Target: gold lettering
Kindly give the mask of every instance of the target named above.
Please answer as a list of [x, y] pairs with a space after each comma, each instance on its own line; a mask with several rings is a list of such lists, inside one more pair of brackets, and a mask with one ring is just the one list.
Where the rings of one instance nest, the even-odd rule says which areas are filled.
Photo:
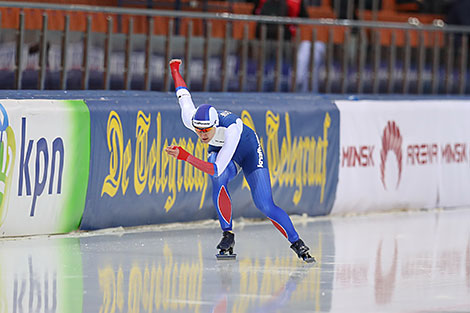
[[[110, 152], [110, 163], [109, 172], [103, 183], [101, 196], [107, 194], [114, 197], [121, 186], [122, 195], [126, 194], [129, 184], [129, 179], [127, 171], [134, 160], [134, 188], [136, 195], [140, 195], [148, 186], [148, 192], [164, 193], [168, 191], [170, 194], [165, 201], [164, 208], [167, 213], [174, 205], [178, 192], [182, 191], [183, 185], [185, 191], [202, 191], [199, 208], [203, 208], [208, 181], [208, 175], [191, 166], [170, 157], [165, 153], [163, 148], [169, 145], [167, 138], [162, 145], [161, 122], [161, 112], [157, 113], [156, 122], [156, 135], [149, 150], [149, 132], [151, 124], [151, 114], [146, 115], [142, 110], [137, 113], [136, 124], [136, 146], [133, 160], [132, 149], [130, 138], [124, 149], [124, 134], [120, 118], [117, 112], [113, 111], [109, 113], [107, 133], [108, 148]], [[191, 139], [179, 138], [172, 138], [170, 143], [180, 145], [198, 158], [206, 160], [207, 146], [199, 141], [195, 145]]]
[[321, 191], [320, 202], [324, 202], [324, 194], [326, 183], [326, 166], [328, 142], [328, 130], [331, 125], [331, 119], [329, 113], [326, 113], [323, 125], [323, 136], [318, 138], [317, 140], [313, 137], [292, 137], [291, 132], [290, 116], [287, 112], [285, 115], [286, 133], [285, 137], [281, 138], [281, 146], [279, 149], [279, 134], [280, 120], [279, 116], [270, 111], [266, 112], [266, 124], [267, 144], [266, 155], [270, 171], [272, 185], [279, 184], [279, 187], [296, 187], [292, 201], [296, 206], [300, 201], [303, 194], [303, 190], [304, 186], [321, 186]]
[[326, 175], [327, 169], [326, 164], [327, 158], [328, 138], [328, 130], [331, 125], [331, 119], [329, 113], [326, 113], [324, 123], [323, 140], [322, 138], [323, 144], [323, 155], [322, 162], [323, 160], [323, 165], [321, 173], [322, 173], [321, 184], [322, 189], [321, 190], [321, 202], [323, 202], [324, 196], [324, 192], [326, 184]]
[[275, 115], [271, 110], [266, 113], [266, 123], [267, 145], [266, 152], [269, 166], [270, 170], [271, 180], [274, 185], [275, 181], [279, 175], [279, 164], [280, 162], [278, 132], [280, 124], [280, 120], [279, 115]]
[[[206, 196], [207, 186], [209, 183], [209, 175], [206, 174], [200, 171], [196, 171], [199, 172], [195, 174], [195, 178], [196, 190], [201, 190], [201, 200], [199, 203], [199, 209], [201, 209], [204, 204], [204, 199]], [[194, 155], [198, 158], [202, 160], [207, 160], [207, 155], [209, 151], [208, 145], [204, 145], [203, 143], [198, 140], [196, 144], [196, 148], [194, 152]]]
[[[168, 189], [171, 194], [168, 196], [164, 206], [166, 212], [168, 212], [174, 204], [176, 197], [177, 188], [176, 183], [176, 165], [178, 160], [174, 158], [170, 157], [172, 158], [167, 159], [169, 164], [168, 169], [168, 180], [167, 178], [168, 185]], [[173, 139], [171, 144], [175, 145], [177, 144], [175, 139]]]
[[[105, 193], [114, 198], [120, 186], [123, 196], [128, 189], [129, 179], [127, 171], [134, 160], [134, 191], [139, 196], [147, 187], [149, 193], [169, 193], [164, 205], [165, 213], [172, 209], [176, 201], [177, 194], [183, 190], [187, 192], [200, 191], [201, 195], [199, 208], [203, 207], [209, 181], [208, 175], [185, 163], [169, 157], [164, 151], [169, 142], [180, 145], [196, 157], [206, 161], [208, 146], [198, 140], [195, 144], [190, 138], [165, 138], [163, 143], [161, 131], [161, 114], [157, 112], [156, 123], [156, 133], [149, 150], [149, 133], [151, 121], [151, 114], [146, 114], [140, 110], [137, 114], [136, 123], [136, 146], [133, 159], [131, 142], [129, 138], [124, 148], [124, 138], [123, 129], [119, 115], [113, 110], [108, 116], [107, 141], [110, 154], [109, 172], [104, 181], [102, 188], [101, 197]], [[292, 201], [295, 205], [299, 204], [303, 195], [303, 191], [306, 186], [321, 186], [320, 202], [324, 202], [324, 195], [326, 184], [326, 166], [328, 142], [328, 130], [331, 125], [330, 115], [326, 112], [323, 125], [323, 134], [317, 138], [307, 136], [303, 137], [292, 136], [290, 118], [289, 114], [285, 112], [285, 136], [280, 137], [279, 132], [281, 121], [279, 114], [275, 114], [271, 111], [266, 111], [266, 158], [270, 172], [272, 186], [277, 184], [281, 187], [295, 187]], [[255, 125], [249, 112], [245, 110], [241, 115], [242, 120], [249, 127], [255, 130]], [[248, 186], [247, 181], [243, 179], [243, 188]], [[260, 145], [264, 148], [263, 138], [260, 138]]]
[[[194, 170], [194, 181], [195, 187], [197, 191], [202, 190], [199, 208], [200, 209], [201, 209], [203, 205], [208, 184], [208, 175], [198, 170]], [[203, 160], [207, 160], [208, 149], [208, 145], [203, 144], [198, 140], [195, 147], [194, 153], [195, 157], [196, 157]]]
[[282, 160], [281, 165], [281, 173], [280, 177], [281, 177], [280, 185], [282, 186], [285, 182], [286, 186], [292, 186], [292, 180], [293, 176], [290, 170], [289, 171], [289, 166], [291, 162], [292, 152], [292, 142], [290, 124], [289, 114], [287, 112], [285, 116], [286, 128], [286, 137], [283, 138], [281, 146], [281, 156]]
[[303, 143], [303, 138], [301, 137], [294, 140], [293, 153], [292, 171], [294, 175], [296, 189], [294, 193], [293, 202], [297, 205], [301, 199], [303, 189], [302, 176], [307, 173], [302, 172], [302, 160], [304, 148]]
[[[182, 161], [178, 161], [177, 164], [177, 190], [180, 191], [181, 191], [183, 184], [184, 180], [184, 176], [182, 167], [186, 164]], [[180, 138], [178, 142], [178, 145], [186, 149], [187, 144], [185, 138]]]
[[155, 184], [156, 184], [156, 180], [158, 175], [154, 175], [154, 169], [156, 165], [157, 161], [157, 156], [158, 152], [156, 147], [155, 140], [153, 140], [151, 148], [149, 153], [148, 164], [148, 189], [149, 193], [151, 193]]
[[127, 176], [127, 172], [132, 160], [131, 142], [129, 139], [126, 148], [124, 152], [123, 161], [123, 166], [122, 189], [122, 193], [124, 196], [126, 192], [129, 184], [129, 179]]
[[105, 179], [102, 188], [101, 195], [102, 197], [105, 193], [112, 197], [114, 197], [118, 190], [121, 179], [122, 169], [123, 145], [123, 133], [121, 121], [119, 115], [115, 111], [111, 111], [108, 118], [107, 129], [107, 139], [108, 149], [110, 153], [109, 169], [109, 173]]
[[142, 111], [139, 111], [137, 115], [136, 126], [136, 141], [135, 154], [134, 177], [134, 187], [137, 195], [140, 195], [144, 190], [147, 183], [148, 171], [148, 162], [147, 164], [148, 156], [147, 157], [148, 149], [148, 133], [150, 126], [151, 115], [146, 116]]
[[[194, 186], [194, 177], [196, 170], [193, 166], [186, 166], [186, 164], [185, 163], [184, 176], [184, 190], [187, 191], [192, 191]], [[192, 154], [194, 149], [194, 145], [191, 139], [189, 139], [185, 146], [185, 150]]]
[[240, 115], [241, 119], [245, 125], [252, 129], [252, 130], [256, 132], [256, 130], [254, 122], [250, 114], [247, 110], [243, 110]]
[[[170, 158], [162, 149], [161, 156], [161, 172], [160, 176], [161, 178], [160, 183], [161, 191], [163, 192], [165, 191], [168, 180], [168, 176], [166, 174], [166, 170], [169, 162], [169, 158]], [[167, 147], [168, 145], [168, 141], [166, 138], [163, 147]]]
[[162, 139], [161, 130], [161, 115], [162, 114], [158, 113], [157, 120], [157, 136], [156, 157], [156, 165], [155, 172], [156, 170], [155, 185], [155, 189], [157, 193], [159, 192], [162, 182], [161, 161], [161, 154], [167, 154], [162, 150], [161, 143]]

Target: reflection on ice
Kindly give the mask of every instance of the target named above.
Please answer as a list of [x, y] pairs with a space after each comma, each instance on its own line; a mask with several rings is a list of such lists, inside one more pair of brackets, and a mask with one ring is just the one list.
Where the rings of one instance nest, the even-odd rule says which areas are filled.
[[147, 228], [140, 231], [104, 232], [82, 235], [39, 237], [0, 240], [0, 313], [9, 312], [231, 312], [392, 312], [415, 311], [449, 311], [464, 312], [470, 310], [470, 209], [463, 210], [385, 214], [304, 221], [297, 220], [296, 227], [310, 247], [318, 262], [313, 265], [303, 263], [292, 253], [287, 242], [267, 223], [247, 224], [237, 228], [236, 261], [216, 261], [215, 256], [219, 230], [211, 226], [169, 230]]
[[36, 239], [0, 240], [0, 313], [13, 312], [17, 313], [24, 312], [82, 312], [83, 292], [82, 284], [84, 273], [82, 269], [82, 262], [78, 238], [63, 238], [59, 239], [37, 238]]
[[[319, 282], [315, 274], [309, 275], [310, 270], [314, 273], [313, 265], [303, 265], [296, 268], [291, 272], [280, 275], [273, 274], [273, 270], [265, 272], [262, 279], [260, 288], [258, 288], [256, 269], [249, 264], [244, 265], [235, 263], [226, 262], [225, 264], [217, 264], [216, 269], [220, 279], [220, 292], [211, 312], [275, 312], [282, 309], [288, 304], [299, 285], [302, 281], [307, 280], [314, 284], [318, 284]], [[313, 294], [308, 293], [313, 288], [305, 288], [296, 294], [298, 300], [313, 302]], [[239, 286], [236, 284], [238, 273], [245, 273], [240, 277]], [[244, 269], [239, 269], [243, 266], [249, 266]], [[315, 290], [319, 290], [318, 285]]]
[[446, 310], [451, 311], [461, 306], [470, 309], [470, 274], [468, 270], [470, 265], [470, 255], [465, 252], [470, 250], [470, 229], [468, 225], [470, 210], [454, 210], [450, 211], [367, 216], [350, 219], [339, 219], [334, 221], [336, 250], [334, 292], [333, 311], [341, 311], [347, 307], [346, 303], [360, 303], [362, 311], [371, 312], [378, 309], [382, 312], [395, 312], [404, 310]]
[[[98, 276], [84, 277], [84, 290], [91, 290], [99, 286], [97, 293], [102, 295], [97, 299], [84, 300], [84, 312], [99, 308], [99, 312], [118, 312], [130, 307], [129, 312], [218, 312], [225, 307], [227, 311], [221, 312], [272, 312], [274, 307], [280, 308], [288, 304], [292, 298], [312, 304], [318, 301], [321, 281], [321, 271], [315, 266], [307, 266], [296, 257], [289, 248], [289, 244], [281, 237], [275, 237], [271, 240], [263, 240], [267, 236], [278, 235], [272, 227], [263, 224], [256, 227], [247, 227], [237, 235], [237, 249], [238, 257], [237, 261], [219, 261], [215, 259], [216, 232], [212, 229], [131, 234], [120, 237], [112, 236], [102, 236], [97, 243], [97, 237], [82, 238], [81, 243], [85, 268], [96, 269]], [[321, 239], [318, 231], [312, 233], [312, 242], [318, 243], [311, 250], [321, 256]], [[326, 224], [331, 232], [331, 223]]]

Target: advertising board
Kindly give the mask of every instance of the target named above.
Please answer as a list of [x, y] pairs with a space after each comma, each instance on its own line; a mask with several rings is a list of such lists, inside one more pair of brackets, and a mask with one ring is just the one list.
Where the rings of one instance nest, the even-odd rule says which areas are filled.
[[[80, 229], [96, 229], [109, 227], [191, 221], [217, 217], [211, 198], [212, 187], [208, 176], [190, 165], [167, 156], [163, 148], [171, 144], [180, 145], [200, 159], [207, 159], [208, 146], [200, 142], [195, 134], [186, 128], [181, 121], [179, 105], [173, 93], [148, 93], [146, 97], [87, 100], [91, 116], [91, 159], [89, 184], [85, 211]], [[256, 131], [260, 139], [270, 170], [274, 201], [290, 214], [324, 215], [329, 213], [334, 201], [338, 174], [339, 154], [339, 112], [331, 101], [323, 100], [314, 102], [310, 96], [294, 97], [290, 95], [278, 94], [265, 95], [261, 98], [248, 94], [214, 94], [194, 93], [193, 98], [195, 104], [210, 103], [218, 109], [229, 110], [240, 116], [244, 123]], [[228, 184], [235, 217], [264, 217], [254, 206], [248, 186], [242, 174]]]
[[7, 236], [30, 234], [61, 233], [77, 230], [83, 212], [88, 179], [90, 126], [88, 109], [82, 100], [45, 100], [37, 99], [14, 100], [2, 99], [0, 103], [1, 119], [0, 132], [0, 235]]
[[353, 212], [380, 210], [452, 207], [470, 204], [470, 178], [468, 148], [470, 141], [470, 127], [468, 123], [470, 116], [470, 102], [466, 100], [384, 100], [336, 101], [341, 115], [340, 138], [340, 160], [339, 181], [333, 213]]

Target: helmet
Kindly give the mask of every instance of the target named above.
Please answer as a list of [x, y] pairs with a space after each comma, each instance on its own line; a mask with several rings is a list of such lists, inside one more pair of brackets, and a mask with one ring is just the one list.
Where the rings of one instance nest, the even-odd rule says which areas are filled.
[[219, 122], [218, 114], [215, 108], [212, 106], [208, 104], [201, 104], [197, 109], [192, 119], [192, 124], [194, 127], [203, 129], [204, 128], [209, 128], [214, 126], [218, 126]]

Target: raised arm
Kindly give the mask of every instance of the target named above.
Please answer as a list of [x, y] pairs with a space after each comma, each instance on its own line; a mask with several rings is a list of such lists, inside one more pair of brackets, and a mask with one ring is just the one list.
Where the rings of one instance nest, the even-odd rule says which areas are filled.
[[181, 117], [184, 124], [188, 129], [194, 130], [191, 121], [192, 118], [196, 109], [192, 100], [191, 96], [184, 80], [179, 72], [179, 68], [182, 62], [180, 59], [172, 59], [169, 63], [171, 73], [174, 83], [176, 91], [176, 95], [181, 109]]

